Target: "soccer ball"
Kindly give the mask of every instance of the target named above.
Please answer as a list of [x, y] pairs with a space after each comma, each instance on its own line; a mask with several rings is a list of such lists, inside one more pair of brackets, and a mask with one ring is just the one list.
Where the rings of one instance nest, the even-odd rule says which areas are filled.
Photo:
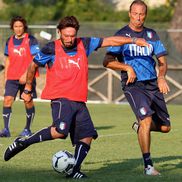
[[52, 166], [55, 171], [60, 173], [64, 173], [68, 174], [68, 175], [72, 173], [74, 165], [75, 165], [75, 160], [74, 156], [68, 151], [65, 150], [61, 151], [60, 151], [54, 154], [52, 158]]

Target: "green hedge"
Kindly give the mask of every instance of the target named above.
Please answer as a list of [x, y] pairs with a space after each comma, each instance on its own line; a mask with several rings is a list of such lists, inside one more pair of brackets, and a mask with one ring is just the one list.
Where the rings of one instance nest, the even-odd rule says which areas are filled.
[[[129, 18], [128, 17], [128, 12], [124, 11], [116, 12], [114, 8], [109, 4], [103, 2], [105, 1], [91, 0], [60, 0], [62, 1], [56, 0], [17, 0], [4, 0], [7, 4], [6, 8], [0, 10], [0, 19], [3, 21], [9, 21], [12, 16], [21, 15], [27, 19], [28, 23], [35, 24], [42, 22], [58, 21], [61, 17], [69, 15], [73, 15], [77, 17], [81, 21], [88, 21], [123, 22], [128, 22]], [[148, 14], [147, 22], [169, 22], [172, 18], [174, 7], [169, 5], [167, 6], [162, 6], [153, 9], [149, 9]]]

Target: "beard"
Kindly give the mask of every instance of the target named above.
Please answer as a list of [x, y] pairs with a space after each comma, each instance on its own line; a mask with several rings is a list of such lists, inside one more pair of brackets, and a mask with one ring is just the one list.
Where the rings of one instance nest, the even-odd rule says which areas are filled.
[[72, 49], [75, 45], [75, 41], [73, 42], [65, 42], [61, 37], [60, 39], [64, 47], [68, 49]]

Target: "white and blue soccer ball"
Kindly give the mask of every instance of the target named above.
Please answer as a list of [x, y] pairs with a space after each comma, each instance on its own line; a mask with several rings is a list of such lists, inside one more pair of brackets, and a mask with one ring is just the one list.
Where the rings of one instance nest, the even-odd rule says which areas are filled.
[[73, 155], [74, 154], [72, 154], [68, 151], [66, 150], [62, 150], [64, 151], [60, 151], [54, 154], [52, 158], [52, 166], [53, 168], [56, 172], [68, 174], [68, 175], [72, 173], [74, 165], [75, 165], [75, 159]]

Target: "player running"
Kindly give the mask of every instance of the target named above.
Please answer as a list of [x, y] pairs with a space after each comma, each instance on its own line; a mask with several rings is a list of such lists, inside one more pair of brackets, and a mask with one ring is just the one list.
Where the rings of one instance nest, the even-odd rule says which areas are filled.
[[[160, 174], [153, 166], [152, 160], [150, 154], [150, 144], [151, 140], [150, 131], [157, 131], [166, 133], [170, 131], [170, 121], [163, 94], [167, 94], [169, 92], [169, 88], [167, 83], [165, 77], [167, 70], [167, 65], [165, 57], [167, 53], [156, 32], [152, 29], [144, 27], [144, 23], [147, 13], [147, 6], [142, 0], [136, 0], [131, 3], [129, 13], [130, 21], [128, 25], [119, 30], [116, 34], [118, 36], [132, 37], [136, 40], [139, 38], [144, 38], [151, 45], [148, 47], [143, 47], [133, 44], [128, 44], [116, 47], [111, 47], [109, 48], [104, 60], [104, 66], [116, 70], [121, 70], [122, 83], [122, 87], [125, 95], [138, 121], [133, 124], [133, 128], [137, 131], [139, 144], [142, 152], [144, 163], [144, 171], [146, 175], [158, 175]], [[156, 62], [153, 57], [155, 55], [158, 62], [158, 67], [159, 71], [158, 76], [155, 69]]]

